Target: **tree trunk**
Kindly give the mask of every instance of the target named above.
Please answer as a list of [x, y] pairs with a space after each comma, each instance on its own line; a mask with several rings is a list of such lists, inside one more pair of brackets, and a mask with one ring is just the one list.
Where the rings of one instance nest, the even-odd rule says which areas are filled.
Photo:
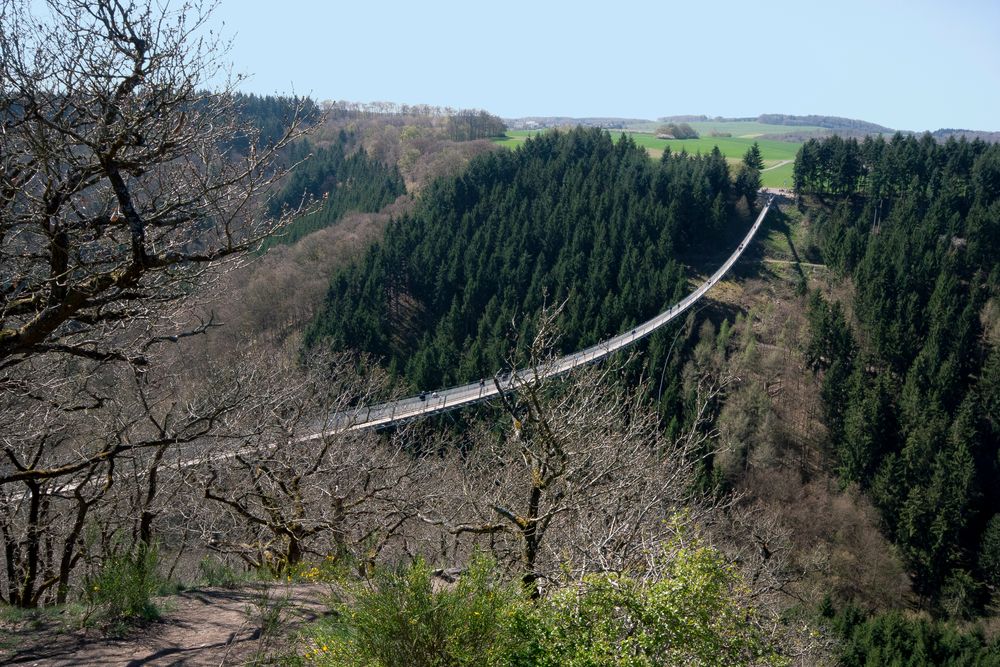
[[523, 560], [524, 572], [522, 579], [522, 583], [532, 600], [540, 597], [540, 591], [537, 584], [538, 578], [536, 567], [539, 545], [541, 536], [538, 531], [538, 519], [541, 496], [541, 490], [537, 484], [532, 486], [529, 498], [527, 515], [522, 530], [522, 536], [524, 540]]
[[36, 604], [34, 590], [38, 575], [40, 542], [39, 529], [40, 515], [43, 511], [39, 483], [31, 481], [27, 483], [29, 491], [29, 510], [27, 522], [26, 551], [22, 565], [21, 580], [18, 585], [19, 589], [12, 597], [12, 605], [24, 608], [33, 608]]

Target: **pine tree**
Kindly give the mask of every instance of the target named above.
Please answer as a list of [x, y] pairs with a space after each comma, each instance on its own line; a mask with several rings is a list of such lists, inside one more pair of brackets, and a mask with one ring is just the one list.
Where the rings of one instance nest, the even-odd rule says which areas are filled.
[[755, 141], [752, 145], [746, 152], [743, 157], [743, 164], [749, 168], [761, 172], [764, 168], [764, 163], [758, 143]]
[[979, 570], [986, 584], [995, 591], [1000, 590], [1000, 514], [994, 514], [987, 524], [986, 528], [983, 533], [978, 552], [978, 562]]
[[857, 481], [864, 489], [869, 486], [885, 453], [892, 450], [893, 430], [895, 419], [891, 402], [891, 385], [887, 376], [881, 375], [870, 385], [864, 373], [864, 364], [858, 363], [852, 376], [849, 404], [844, 416], [843, 438], [839, 447], [840, 473], [845, 481]]

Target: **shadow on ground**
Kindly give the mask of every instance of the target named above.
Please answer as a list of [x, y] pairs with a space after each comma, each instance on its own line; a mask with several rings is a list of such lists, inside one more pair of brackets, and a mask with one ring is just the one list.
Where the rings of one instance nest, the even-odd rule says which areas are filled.
[[[286, 635], [300, 625], [317, 619], [329, 612], [328, 597], [331, 591], [326, 585], [297, 584], [287, 586], [261, 587], [236, 590], [212, 589], [193, 589], [163, 600], [164, 612], [160, 620], [147, 624], [121, 639], [109, 639], [99, 636], [92, 630], [68, 630], [56, 620], [43, 624], [33, 623], [8, 631], [5, 643], [9, 649], [0, 652], [0, 663], [15, 665], [48, 665], [60, 667], [74, 665], [116, 665], [143, 666], [244, 664], [248, 658], [263, 649], [260, 624], [255, 622], [262, 604], [281, 604], [283, 609], [283, 623], [279, 631]], [[278, 648], [288, 650], [287, 644]]]

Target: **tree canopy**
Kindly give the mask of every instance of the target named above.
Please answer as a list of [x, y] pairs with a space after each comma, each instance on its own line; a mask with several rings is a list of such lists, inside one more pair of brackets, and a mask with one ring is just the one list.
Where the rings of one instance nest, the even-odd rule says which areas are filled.
[[[234, 89], [204, 90], [225, 72], [217, 44], [203, 34], [208, 15], [197, 2], [165, 7], [151, 1], [122, 3], [115, 0], [49, 0], [47, 20], [33, 17], [36, 2], [4, 0], [0, 3], [0, 249], [0, 432], [4, 433], [0, 477], [0, 535], [4, 564], [0, 578], [0, 602], [32, 608], [46, 599], [66, 602], [72, 574], [85, 554], [83, 531], [96, 523], [109, 534], [125, 521], [140, 549], [136, 564], [149, 552], [157, 488], [156, 471], [167, 450], [211, 434], [246, 398], [219, 386], [207, 401], [183, 401], [163, 349], [212, 326], [185, 309], [210, 274], [244, 256], [289, 221], [284, 215], [264, 217], [262, 202], [283, 173], [274, 158], [299, 134], [307, 102], [282, 103], [288, 123], [265, 139], [259, 127], [240, 114]], [[128, 510], [114, 503], [127, 466], [144, 468], [146, 487], [132, 486]]]
[[395, 165], [388, 166], [373, 158], [360, 145], [360, 139], [355, 133], [341, 130], [330, 146], [316, 146], [305, 138], [288, 147], [288, 161], [296, 166], [283, 186], [268, 202], [268, 214], [276, 220], [289, 211], [295, 211], [301, 208], [315, 208], [282, 229], [280, 236], [269, 237], [263, 245], [264, 249], [279, 243], [292, 244], [310, 233], [334, 224], [348, 211], [377, 212], [407, 191], [401, 175]]
[[385, 236], [361, 261], [334, 277], [323, 308], [307, 334], [307, 343], [360, 349], [376, 355], [419, 388], [487, 376], [502, 366], [502, 350], [513, 319], [521, 321], [521, 339], [530, 339], [531, 317], [545, 304], [566, 303], [560, 322], [565, 350], [591, 344], [656, 314], [684, 291], [684, 274], [677, 255], [697, 243], [710, 243], [725, 227], [730, 213], [728, 168], [718, 151], [706, 156], [668, 155], [657, 164], [626, 135], [616, 142], [604, 131], [579, 129], [568, 132], [551, 132], [528, 140], [520, 150], [480, 156], [463, 175], [435, 183], [412, 214], [393, 222]]
[[824, 382], [827, 422], [835, 443], [842, 478], [869, 491], [911, 571], [916, 591], [937, 610], [961, 616], [983, 601], [984, 584], [996, 581], [983, 564], [993, 562], [995, 547], [991, 526], [1000, 509], [1000, 423], [997, 418], [999, 342], [987, 335], [988, 308], [1000, 293], [1000, 146], [952, 139], [941, 145], [930, 138], [896, 136], [892, 139], [845, 140], [837, 137], [804, 144], [795, 164], [796, 188], [830, 198], [828, 205], [811, 208], [813, 241], [834, 271], [851, 276], [856, 287], [853, 308], [859, 330], [852, 334], [838, 305], [815, 303], [810, 307], [813, 335], [809, 359], [828, 370]]
[[141, 360], [143, 343], [128, 345], [111, 333], [127, 322], [144, 321], [147, 304], [182, 295], [194, 269], [243, 252], [282, 224], [281, 218], [264, 220], [259, 214], [259, 199], [277, 176], [269, 168], [276, 149], [295, 133], [296, 115], [274, 141], [237, 158], [224, 150], [237, 136], [257, 142], [260, 131], [234, 114], [234, 96], [229, 92], [198, 92], [202, 83], [219, 67], [190, 50], [203, 17], [177, 9], [177, 26], [163, 32], [153, 9], [109, 2], [68, 1], [55, 7], [56, 22], [27, 30], [32, 24], [20, 3], [4, 3], [2, 14], [0, 97], [0, 355], [0, 372], [38, 354], [61, 354], [96, 360]]

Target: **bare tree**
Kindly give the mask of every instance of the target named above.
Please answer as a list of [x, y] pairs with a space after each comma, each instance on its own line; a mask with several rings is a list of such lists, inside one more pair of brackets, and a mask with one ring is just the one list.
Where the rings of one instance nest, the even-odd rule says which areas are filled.
[[146, 545], [152, 541], [152, 524], [160, 505], [160, 467], [191, 456], [207, 435], [219, 436], [219, 426], [235, 413], [256, 412], [261, 408], [239, 384], [224, 382], [206, 383], [198, 397], [178, 401], [172, 376], [159, 381], [157, 373], [138, 373], [127, 365], [106, 366], [97, 372], [75, 373], [72, 366], [62, 363], [67, 379], [47, 386], [44, 398], [36, 399], [16, 395], [7, 397], [3, 440], [8, 463], [0, 471], [0, 532], [4, 550], [6, 591], [3, 595], [12, 605], [37, 606], [48, 590], [55, 590], [52, 601], [65, 602], [71, 573], [81, 558], [86, 557], [83, 532], [88, 525], [99, 533], [105, 545], [116, 531]]
[[236, 556], [252, 567], [281, 572], [310, 556], [373, 562], [389, 542], [400, 535], [408, 521], [416, 516], [423, 494], [414, 490], [421, 477], [422, 455], [406, 448], [402, 432], [384, 436], [370, 431], [352, 430], [351, 407], [369, 404], [385, 394], [385, 379], [373, 371], [360, 377], [350, 356], [339, 355], [314, 359], [306, 370], [290, 367], [268, 372], [265, 385], [253, 391], [267, 406], [256, 419], [255, 435], [234, 453], [210, 461], [198, 478], [205, 499], [212, 501], [201, 514], [201, 523], [209, 549]]
[[[589, 571], [634, 571], [647, 569], [650, 556], [668, 536], [665, 519], [684, 509], [692, 522], [709, 508], [693, 493], [698, 451], [710, 432], [703, 428], [709, 414], [699, 413], [691, 430], [676, 442], [665, 441], [653, 410], [644, 404], [640, 391], [625, 390], [615, 378], [616, 368], [612, 365], [577, 372], [568, 380], [547, 379], [557, 312], [544, 314], [522, 372], [514, 375], [511, 390], [501, 390], [501, 401], [513, 427], [502, 432], [484, 430], [462, 454], [453, 457], [454, 476], [462, 480], [452, 501], [423, 516], [425, 522], [441, 526], [452, 535], [486, 545], [501, 560], [519, 571], [525, 588], [537, 597], [545, 579], [568, 571], [577, 576]], [[707, 407], [721, 388], [706, 385], [700, 404]]]
[[156, 338], [134, 324], [148, 322], [162, 304], [183, 298], [200, 272], [226, 258], [239, 256], [284, 223], [261, 216], [260, 197], [278, 174], [270, 168], [276, 151], [298, 132], [298, 121], [291, 118], [288, 132], [275, 146], [259, 147], [254, 139], [246, 156], [227, 149], [236, 136], [257, 133], [234, 115], [229, 92], [202, 92], [222, 71], [215, 57], [218, 46], [199, 37], [207, 14], [200, 3], [187, 3], [164, 13], [156, 3], [121, 3], [116, 0], [49, 0], [51, 20], [42, 22], [29, 15], [25, 2], [3, 0], [0, 18], [1, 91], [0, 184], [0, 371], [8, 371], [37, 354], [64, 354], [90, 360], [120, 360], [141, 365]]
[[[88, 524], [110, 529], [128, 526], [139, 542], [149, 541], [158, 501], [158, 471], [164, 460], [180, 461], [182, 444], [198, 442], [251, 400], [238, 384], [186, 398], [157, 350], [214, 326], [211, 319], [195, 323], [182, 306], [213, 273], [231, 266], [290, 218], [268, 219], [262, 215], [267, 189], [282, 173], [272, 166], [275, 153], [302, 131], [299, 118], [289, 118], [289, 130], [272, 146], [259, 145], [256, 131], [233, 112], [231, 82], [215, 93], [203, 90], [226, 73], [217, 58], [224, 46], [202, 37], [211, 6], [189, 1], [169, 10], [152, 1], [123, 3], [118, 0], [48, 0], [48, 17], [38, 20], [25, 0], [0, 0], [0, 287], [0, 533], [4, 546], [3, 598], [14, 605], [35, 606], [53, 591], [52, 600], [65, 600], [71, 570], [86, 555], [83, 534]], [[230, 147], [246, 137], [251, 148], [241, 155]]]

